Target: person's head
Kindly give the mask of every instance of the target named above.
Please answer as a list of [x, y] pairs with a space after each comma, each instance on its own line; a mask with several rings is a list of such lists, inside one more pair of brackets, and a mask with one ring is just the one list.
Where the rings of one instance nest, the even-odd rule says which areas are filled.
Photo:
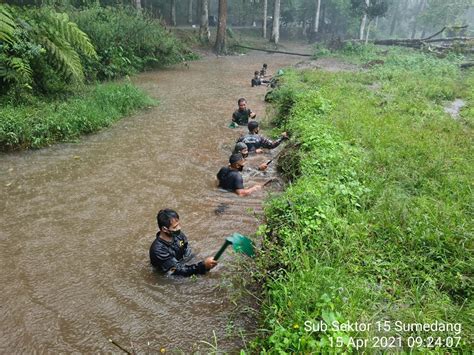
[[237, 154], [232, 154], [229, 159], [229, 163], [231, 168], [235, 170], [242, 171], [245, 164], [245, 160], [241, 153], [235, 153]]
[[263, 69], [267, 69], [267, 65], [265, 62], [263, 65]]
[[245, 98], [241, 98], [238, 100], [238, 104], [239, 110], [241, 110], [242, 111], [246, 109], [247, 105], [246, 99]]
[[259, 71], [255, 71], [254, 73], [255, 77], [259, 76]]
[[256, 135], [259, 131], [259, 125], [257, 121], [250, 121], [248, 124], [248, 129], [250, 133], [255, 133]]
[[163, 209], [158, 212], [157, 216], [157, 220], [158, 226], [161, 232], [171, 237], [176, 237], [181, 233], [179, 220], [179, 216], [177, 212], [171, 209]]
[[247, 158], [248, 154], [249, 154], [247, 145], [246, 144], [242, 142], [238, 142], [235, 146], [232, 154], [238, 154], [238, 153], [242, 154], [242, 155], [244, 159]]

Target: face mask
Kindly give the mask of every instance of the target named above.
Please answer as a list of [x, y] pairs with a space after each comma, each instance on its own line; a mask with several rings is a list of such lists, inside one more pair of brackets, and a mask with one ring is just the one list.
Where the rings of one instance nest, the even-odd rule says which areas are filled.
[[244, 167], [245, 166], [239, 166], [238, 171], [242, 172]]
[[174, 231], [169, 230], [169, 234], [170, 234], [172, 238], [176, 238], [181, 234], [181, 230], [179, 228], [178, 230], [174, 230]]
[[243, 154], [245, 153], [242, 153], [243, 158], [247, 158], [249, 154], [248, 151], [247, 153]]

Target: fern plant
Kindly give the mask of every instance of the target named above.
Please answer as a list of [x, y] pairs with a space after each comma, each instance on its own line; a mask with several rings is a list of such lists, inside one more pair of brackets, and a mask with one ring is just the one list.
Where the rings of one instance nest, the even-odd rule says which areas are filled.
[[[48, 79], [44, 77], [53, 70], [59, 81], [65, 82], [72, 81], [82, 82], [84, 77], [80, 54], [87, 58], [96, 58], [96, 52], [89, 38], [75, 23], [70, 21], [67, 14], [59, 13], [50, 8], [31, 8], [9, 7], [1, 5], [0, 10], [0, 79], [8, 85], [29, 88], [44, 86]], [[49, 88], [41, 88], [47, 91]]]
[[9, 10], [9, 8], [5, 5], [0, 4], [0, 41], [8, 42], [11, 43], [13, 39], [13, 35], [16, 25], [12, 15]]

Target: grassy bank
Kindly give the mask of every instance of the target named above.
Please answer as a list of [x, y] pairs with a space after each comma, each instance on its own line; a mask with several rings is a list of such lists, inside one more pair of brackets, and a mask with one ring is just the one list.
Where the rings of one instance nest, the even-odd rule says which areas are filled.
[[[345, 57], [378, 59], [384, 61], [366, 71], [331, 73], [321, 71], [287, 72], [280, 89], [273, 95], [279, 112], [274, 122], [292, 133], [296, 145], [280, 158], [280, 169], [291, 182], [283, 194], [270, 200], [265, 209], [267, 224], [261, 227], [263, 250], [258, 259], [259, 271], [256, 276], [264, 285], [262, 334], [253, 344], [260, 350], [274, 352], [355, 351], [357, 339], [367, 340], [364, 350], [372, 352], [383, 349], [472, 349], [473, 320], [473, 205], [472, 201], [473, 161], [473, 72], [459, 72], [455, 57], [443, 60], [405, 51], [390, 50], [378, 56], [376, 52], [345, 53]], [[468, 104], [457, 121], [443, 112], [444, 103], [460, 97]], [[436, 324], [450, 324], [451, 330], [417, 330], [413, 323]], [[365, 324], [368, 329], [341, 330], [334, 326], [333, 321]], [[330, 324], [327, 330], [317, 330], [319, 322]], [[389, 337], [386, 344], [377, 337]]]
[[42, 147], [56, 142], [76, 140], [80, 135], [95, 132], [110, 125], [117, 120], [140, 108], [152, 105], [153, 101], [144, 93], [130, 84], [103, 84], [88, 88], [82, 93], [67, 99], [50, 100], [46, 101], [38, 99], [27, 105], [2, 105], [0, 109], [0, 150], [6, 151], [10, 150]]

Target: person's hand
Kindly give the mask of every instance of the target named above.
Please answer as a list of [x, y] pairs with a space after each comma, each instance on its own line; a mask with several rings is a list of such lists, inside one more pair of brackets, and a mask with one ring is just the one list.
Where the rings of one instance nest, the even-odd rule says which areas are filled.
[[216, 266], [217, 265], [217, 261], [212, 258], [214, 257], [207, 257], [204, 261], [204, 263], [206, 270], [210, 270]]
[[265, 171], [268, 167], [267, 163], [263, 163], [259, 165], [258, 170]]
[[249, 118], [255, 118], [256, 117], [256, 113], [255, 112], [251, 112], [249, 116], [251, 117]]
[[289, 138], [287, 132], [283, 132], [281, 135], [281, 138], [284, 139], [288, 139]]
[[259, 148], [257, 149], [256, 149], [255, 153], [258, 154], [259, 154], [263, 153], [263, 149]]

